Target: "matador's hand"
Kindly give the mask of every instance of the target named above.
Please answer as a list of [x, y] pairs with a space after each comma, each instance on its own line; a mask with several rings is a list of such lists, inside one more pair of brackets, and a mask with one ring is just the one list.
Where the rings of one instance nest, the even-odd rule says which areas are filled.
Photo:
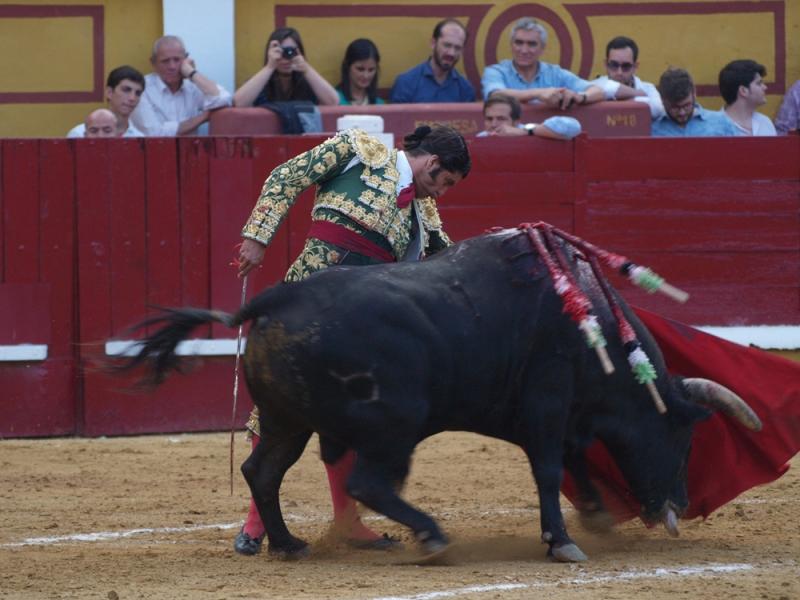
[[262, 263], [266, 248], [263, 244], [251, 239], [244, 239], [240, 246], [238, 266], [238, 275], [240, 278], [245, 276], [254, 268], [258, 266]]

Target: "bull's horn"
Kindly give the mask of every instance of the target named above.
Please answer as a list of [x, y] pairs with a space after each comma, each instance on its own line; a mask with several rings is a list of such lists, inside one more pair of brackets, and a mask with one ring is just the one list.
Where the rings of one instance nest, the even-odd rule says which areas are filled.
[[728, 416], [737, 420], [748, 429], [755, 431], [760, 431], [762, 427], [761, 421], [752, 409], [746, 404], [744, 400], [727, 388], [716, 382], [701, 378], [687, 378], [682, 381], [689, 397], [692, 401], [722, 412]]

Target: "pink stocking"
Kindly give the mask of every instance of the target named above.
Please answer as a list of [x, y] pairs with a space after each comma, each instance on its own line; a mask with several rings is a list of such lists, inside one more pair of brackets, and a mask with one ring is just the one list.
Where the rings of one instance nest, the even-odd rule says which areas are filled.
[[331, 464], [325, 463], [330, 489], [333, 507], [334, 519], [334, 526], [342, 532], [348, 539], [363, 541], [368, 541], [380, 539], [379, 535], [368, 528], [362, 523], [358, 514], [356, 503], [347, 493], [346, 488], [347, 480], [353, 470], [356, 456], [354, 451], [349, 450], [335, 463]]
[[[264, 535], [265, 529], [255, 504], [251, 498], [247, 517], [243, 529], [244, 532], [253, 538], [258, 538]], [[255, 448], [261, 438], [253, 433], [252, 438], [252, 447]]]

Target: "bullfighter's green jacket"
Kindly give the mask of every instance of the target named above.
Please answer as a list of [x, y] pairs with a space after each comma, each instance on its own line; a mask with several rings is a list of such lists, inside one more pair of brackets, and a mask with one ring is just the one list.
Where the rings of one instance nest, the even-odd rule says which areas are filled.
[[[341, 132], [312, 149], [293, 158], [273, 170], [265, 182], [256, 205], [242, 231], [242, 236], [268, 245], [299, 194], [312, 185], [318, 185], [311, 219], [332, 221], [366, 237], [392, 253], [397, 260], [402, 260], [411, 240], [412, 224], [412, 206], [416, 205], [422, 225], [422, 247], [430, 254], [452, 243], [443, 230], [435, 201], [431, 198], [417, 199], [402, 210], [397, 204], [399, 172], [397, 168], [398, 152], [385, 146], [378, 140], [357, 128]], [[309, 265], [308, 273], [330, 264]], [[346, 170], [353, 159], [357, 159], [358, 163]], [[326, 262], [325, 256], [317, 256], [316, 260]], [[310, 255], [304, 259], [315, 260]]]

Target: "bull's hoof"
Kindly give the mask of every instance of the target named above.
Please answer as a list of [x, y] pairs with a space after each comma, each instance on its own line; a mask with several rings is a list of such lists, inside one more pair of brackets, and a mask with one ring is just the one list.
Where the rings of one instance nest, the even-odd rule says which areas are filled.
[[306, 557], [310, 554], [310, 547], [305, 541], [293, 537], [289, 543], [279, 546], [269, 543], [268, 550], [269, 555], [280, 560], [290, 561], [299, 560]]
[[602, 534], [610, 532], [613, 528], [614, 520], [610, 513], [603, 510], [593, 510], [589, 511], [581, 511], [579, 514], [581, 526], [588, 531], [595, 533]]
[[422, 531], [416, 533], [416, 538], [420, 545], [423, 552], [427, 555], [442, 551], [447, 548], [448, 544], [447, 538], [437, 530], [432, 531]]
[[579, 548], [575, 543], [569, 543], [559, 546], [553, 546], [548, 554], [555, 560], [561, 562], [582, 562], [588, 560], [588, 558]]
[[678, 516], [674, 510], [670, 507], [666, 509], [666, 510], [664, 515], [662, 519], [664, 525], [670, 536], [675, 537], [679, 537]]
[[424, 566], [446, 566], [452, 564], [452, 554], [449, 550], [453, 547], [445, 541], [439, 540], [435, 542], [431, 540], [422, 544], [422, 548], [424, 555], [413, 561], [413, 564]]
[[423, 553], [427, 556], [440, 553], [446, 550], [449, 546], [447, 540], [443, 539], [431, 539], [424, 541], [421, 545]]

